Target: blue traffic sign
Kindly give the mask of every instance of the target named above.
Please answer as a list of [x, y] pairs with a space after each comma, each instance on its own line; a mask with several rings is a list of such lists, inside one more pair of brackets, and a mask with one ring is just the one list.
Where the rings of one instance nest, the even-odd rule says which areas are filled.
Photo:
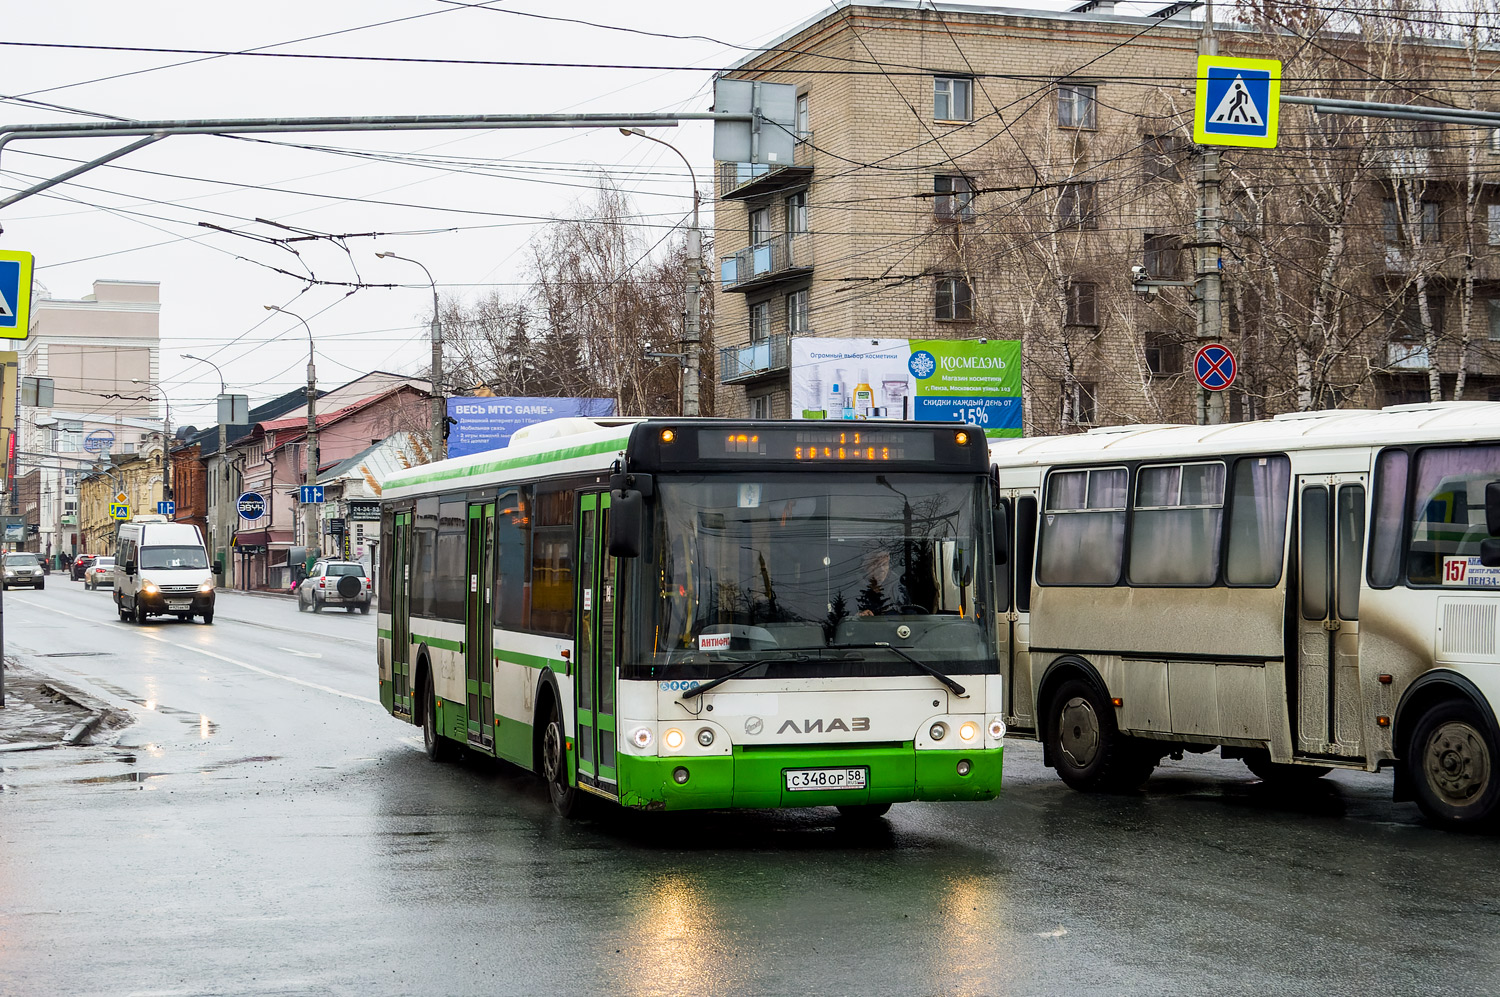
[[305, 504], [320, 504], [324, 502], [324, 486], [320, 485], [303, 485], [299, 487], [299, 502]]
[[175, 501], [161, 501], [157, 503], [157, 514], [168, 516], [175, 516], [176, 509], [175, 505]]
[[1277, 60], [1241, 59], [1204, 55], [1198, 58], [1198, 82], [1194, 124], [1194, 141], [1201, 145], [1271, 148], [1276, 147], [1280, 97], [1281, 63]]
[[261, 494], [253, 492], [244, 492], [237, 498], [237, 507], [240, 518], [248, 522], [255, 522], [262, 518], [266, 511], [266, 502]]
[[113, 502], [110, 507], [110, 513], [112, 518], [119, 521], [129, 520], [130, 516], [130, 508], [128, 503], [118, 502]]
[[1212, 391], [1221, 391], [1231, 387], [1237, 375], [1237, 361], [1229, 349], [1219, 344], [1209, 344], [1197, 351], [1194, 360], [1194, 369], [1195, 377], [1203, 388]]
[[0, 338], [13, 339], [25, 339], [29, 334], [29, 318], [32, 281], [33, 257], [31, 253], [22, 251], [0, 251]]

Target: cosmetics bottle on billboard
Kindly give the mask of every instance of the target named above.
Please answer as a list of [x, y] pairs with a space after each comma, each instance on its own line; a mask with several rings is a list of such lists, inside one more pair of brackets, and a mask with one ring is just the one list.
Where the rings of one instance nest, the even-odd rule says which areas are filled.
[[835, 419], [841, 418], [844, 405], [843, 389], [844, 377], [842, 369], [836, 369], [834, 373], [834, 379], [831, 383], [828, 399], [827, 412], [827, 417]]
[[802, 410], [802, 419], [820, 420], [826, 418], [826, 412], [823, 408], [824, 398], [824, 387], [821, 378], [815, 373], [808, 382], [806, 393], [806, 404]]
[[873, 389], [869, 383], [869, 377], [868, 368], [861, 369], [859, 382], [855, 386], [853, 394], [853, 404], [857, 418], [868, 418], [874, 403]]

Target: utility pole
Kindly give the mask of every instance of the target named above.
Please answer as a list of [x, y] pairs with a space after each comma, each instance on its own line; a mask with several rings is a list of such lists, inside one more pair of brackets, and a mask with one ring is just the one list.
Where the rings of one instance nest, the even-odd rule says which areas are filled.
[[442, 389], [443, 375], [443, 343], [438, 294], [435, 282], [429, 269], [419, 261], [387, 251], [376, 253], [377, 258], [392, 258], [412, 263], [422, 268], [429, 281], [432, 291], [432, 317], [430, 327], [431, 351], [431, 395], [432, 415], [430, 431], [431, 451], [435, 460], [443, 459], [445, 455], [445, 441], [444, 432], [447, 422], [446, 397]]
[[[1196, 257], [1197, 339], [1199, 347], [1222, 341], [1222, 271], [1220, 153], [1216, 147], [1204, 146], [1201, 153], [1201, 170], [1199, 180], [1199, 203], [1195, 229]], [[1225, 400], [1223, 391], [1210, 391], [1199, 386], [1196, 421], [1200, 424], [1222, 424], [1225, 420]], [[1218, 51], [1214, 33], [1212, 0], [1204, 4], [1204, 20], [1198, 49], [1199, 55], [1216, 55]]]
[[[310, 486], [316, 483], [318, 468], [318, 437], [316, 423], [316, 382], [313, 337], [311, 327], [304, 318], [279, 306], [265, 305], [266, 309], [283, 313], [299, 319], [307, 330], [309, 339], [309, 361], [307, 367], [307, 424], [305, 450], [304, 485]], [[321, 534], [318, 519], [319, 509], [317, 503], [303, 502], [301, 506], [304, 529], [304, 546], [315, 547], [321, 554]]]

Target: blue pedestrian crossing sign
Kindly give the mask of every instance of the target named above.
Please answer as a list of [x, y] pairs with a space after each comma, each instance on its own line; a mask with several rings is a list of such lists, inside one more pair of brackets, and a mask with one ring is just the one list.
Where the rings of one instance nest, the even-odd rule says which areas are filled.
[[1196, 106], [1194, 121], [1194, 141], [1199, 145], [1272, 148], [1277, 144], [1281, 75], [1280, 60], [1230, 58], [1213, 55], [1200, 55], [1198, 59]]
[[0, 251], [0, 339], [26, 339], [29, 333], [29, 317], [31, 300], [33, 256], [30, 252], [18, 251]]

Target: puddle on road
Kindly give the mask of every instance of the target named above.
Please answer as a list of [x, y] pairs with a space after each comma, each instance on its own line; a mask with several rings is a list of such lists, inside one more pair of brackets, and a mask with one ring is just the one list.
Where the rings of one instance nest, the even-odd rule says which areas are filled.
[[151, 773], [136, 771], [117, 774], [69, 780], [71, 784], [86, 785], [101, 785], [127, 783], [145, 783], [152, 779], [159, 778], [167, 773]]
[[207, 773], [238, 765], [264, 763], [279, 760], [281, 756], [265, 755], [261, 756], [250, 756], [218, 762], [199, 768], [200, 773]]
[[109, 656], [110, 652], [94, 651], [74, 651], [70, 652], [56, 652], [36, 654], [35, 657], [50, 658], [64, 658], [97, 657]]
[[206, 740], [218, 732], [219, 725], [201, 713], [169, 706], [150, 699], [142, 699], [134, 692], [111, 683], [92, 678], [90, 679], [100, 687], [123, 699], [135, 704], [147, 711], [169, 716], [197, 729], [200, 738]]

